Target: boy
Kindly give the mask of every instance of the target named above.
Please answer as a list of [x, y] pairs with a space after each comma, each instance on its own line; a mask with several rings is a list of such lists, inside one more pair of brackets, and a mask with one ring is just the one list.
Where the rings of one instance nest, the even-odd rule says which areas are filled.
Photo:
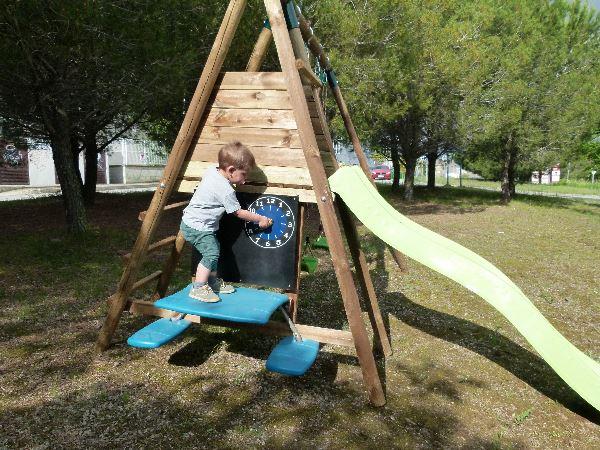
[[189, 295], [193, 298], [205, 302], [219, 302], [218, 294], [228, 294], [234, 292], [234, 287], [224, 283], [222, 279], [216, 277], [217, 264], [220, 252], [219, 243], [216, 236], [220, 220], [224, 213], [233, 214], [240, 219], [257, 223], [260, 228], [268, 228], [272, 223], [271, 219], [242, 209], [236, 197], [232, 184], [245, 184], [247, 173], [255, 167], [254, 157], [248, 148], [236, 140], [224, 146], [218, 153], [218, 167], [212, 167], [206, 170], [189, 204], [184, 210], [180, 228], [185, 239], [197, 249], [202, 256], [197, 268], [195, 280]]

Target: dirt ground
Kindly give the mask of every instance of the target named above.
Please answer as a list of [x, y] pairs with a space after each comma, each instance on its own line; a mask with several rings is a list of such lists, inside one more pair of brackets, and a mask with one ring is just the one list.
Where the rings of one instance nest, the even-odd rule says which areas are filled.
[[[95, 355], [93, 345], [106, 312], [106, 298], [113, 293], [123, 268], [118, 254], [131, 248], [139, 229], [138, 213], [148, 207], [151, 194], [101, 195], [89, 215], [93, 227], [87, 235], [75, 238], [65, 235], [62, 204], [59, 197], [0, 204], [0, 410], [0, 448], [346, 448], [561, 448], [600, 449], [600, 416], [561, 380], [499, 313], [472, 293], [410, 260], [408, 273], [399, 272], [384, 245], [361, 226], [362, 241], [395, 353], [388, 360], [378, 359], [388, 401], [384, 408], [369, 407], [354, 351], [325, 344], [314, 366], [304, 377], [290, 378], [265, 371], [264, 363], [277, 338], [227, 328], [195, 326], [176, 342], [148, 352], [126, 346], [125, 339], [150, 320], [125, 314], [110, 351]], [[600, 206], [557, 200], [518, 200], [506, 207], [498, 205], [496, 194], [443, 188], [434, 195], [418, 190], [418, 202], [405, 206], [394, 193], [385, 193], [391, 203], [415, 221], [470, 248], [492, 262], [512, 279], [561, 333], [590, 357], [600, 360], [600, 276], [597, 265], [600, 248]], [[320, 264], [315, 274], [302, 274], [299, 321], [323, 327], [348, 328], [328, 252], [315, 249]], [[181, 215], [173, 211], [162, 221], [157, 239], [175, 232]], [[187, 284], [189, 254], [187, 250], [173, 280], [173, 291]], [[154, 272], [165, 254], [153, 254], [143, 273]], [[310, 210], [307, 231], [314, 239], [319, 215]]]

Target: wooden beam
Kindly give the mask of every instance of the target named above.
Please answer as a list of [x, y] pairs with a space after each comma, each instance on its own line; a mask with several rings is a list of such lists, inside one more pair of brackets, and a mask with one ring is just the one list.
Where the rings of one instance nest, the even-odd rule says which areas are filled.
[[[366, 258], [360, 244], [360, 239], [352, 216], [341, 198], [338, 198], [338, 207], [342, 224], [347, 240], [355, 268], [357, 277], [361, 286], [364, 298], [369, 301], [365, 303], [375, 338], [375, 342], [386, 357], [392, 356], [392, 349], [383, 320], [380, 310], [378, 301], [370, 275]], [[318, 106], [319, 118], [325, 131], [325, 139], [331, 151], [333, 151], [333, 142], [328, 130], [325, 113], [321, 107], [319, 102], [317, 102]], [[318, 89], [314, 88], [313, 96], [318, 99], [319, 94]]]
[[[163, 211], [166, 211], [184, 206], [187, 206], [189, 203], [189, 201], [181, 201], [183, 202], [172, 203], [174, 204], [166, 205], [163, 209]], [[142, 221], [144, 220], [148, 211], [147, 210], [145, 211], [141, 211], [139, 214], [138, 218], [141, 222]]]
[[322, 87], [322, 83], [320, 79], [316, 76], [312, 69], [301, 59], [296, 59], [296, 67], [298, 70], [301, 77], [305, 83], [310, 85], [314, 87]]
[[96, 349], [102, 351], [108, 349], [134, 283], [135, 278], [145, 258], [148, 245], [159, 224], [161, 216], [173, 189], [191, 143], [198, 130], [200, 123], [232, 41], [246, 5], [247, 0], [231, 0], [228, 7], [212, 48], [174, 144], [158, 187], [155, 192], [147, 214], [143, 222], [128, 265], [125, 269], [118, 286], [116, 295], [111, 302], [107, 316], [96, 341]]
[[169, 258], [165, 261], [160, 279], [155, 290], [154, 299], [157, 300], [165, 296], [173, 273], [179, 261], [186, 242], [184, 237], [181, 231], [179, 231], [175, 240], [175, 244], [172, 248]]
[[295, 58], [281, 5], [280, 0], [264, 0], [279, 58], [286, 80], [297, 123], [299, 133], [317, 199], [317, 203], [332, 256], [333, 264], [340, 288], [361, 369], [370, 400], [376, 407], [385, 404], [385, 397], [364, 323], [362, 319], [359, 300], [342, 239], [341, 233], [333, 205], [333, 197], [329, 187], [318, 147], [300, 77], [295, 65]]
[[[136, 290], [141, 288], [150, 282], [160, 277], [162, 273], [162, 271], [156, 271], [151, 274], [141, 279], [133, 284], [130, 292], [132, 292]], [[111, 304], [114, 303], [114, 298], [111, 303]]]
[[[295, 324], [303, 337], [327, 344], [337, 345], [345, 347], [354, 347], [353, 338], [351, 332], [347, 331], [299, 324]], [[286, 336], [291, 334], [290, 328], [286, 323], [280, 322], [270, 321], [265, 325], [259, 325], [245, 324], [237, 322], [231, 322], [204, 318], [194, 315], [186, 315], [185, 318], [194, 323], [228, 327], [240, 328], [273, 335]], [[134, 300], [128, 304], [129, 311], [133, 313], [138, 314], [160, 317], [176, 317], [179, 313], [155, 307], [153, 301], [144, 301]]]
[[[175, 242], [176, 237], [177, 236], [173, 235], [156, 242], [148, 246], [147, 253], [150, 253], [156, 251], [161, 248]], [[122, 258], [125, 262], [128, 262], [131, 256], [131, 252], [126, 254], [122, 256]]]
[[271, 41], [272, 37], [272, 33], [270, 29], [266, 27], [263, 27], [251, 54], [246, 69], [247, 72], [254, 72], [259, 71], [267, 53], [269, 45]]
[[[341, 115], [347, 132], [350, 138], [361, 168], [373, 185], [376, 186], [371, 174], [365, 154], [349, 113], [347, 106], [344, 100], [338, 84], [328, 83], [332, 92]], [[296, 6], [296, 14], [298, 18], [301, 32], [304, 40], [313, 54], [319, 61], [324, 70], [328, 71], [332, 71], [331, 65], [329, 59], [326, 55], [322, 46], [314, 34], [309, 22], [304, 17], [301, 13], [300, 9]], [[397, 265], [402, 272], [406, 272], [408, 270], [405, 257], [397, 250], [390, 246], [388, 247]]]

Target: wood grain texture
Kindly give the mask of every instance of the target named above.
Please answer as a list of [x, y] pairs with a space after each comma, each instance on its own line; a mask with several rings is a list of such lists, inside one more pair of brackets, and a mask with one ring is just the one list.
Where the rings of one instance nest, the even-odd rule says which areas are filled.
[[[258, 165], [264, 165], [286, 167], [296, 167], [303, 168], [307, 167], [303, 151], [299, 148], [271, 147], [254, 146], [248, 145], [249, 150], [252, 152]], [[218, 153], [222, 146], [221, 144], [197, 144], [189, 159], [191, 161], [202, 161], [216, 163], [218, 162]], [[333, 168], [330, 152], [323, 152], [324, 164], [329, 167]]]
[[[307, 168], [286, 167], [272, 166], [257, 166], [255, 169], [248, 173], [247, 182], [252, 183], [264, 183], [288, 185], [303, 186], [309, 188], [313, 185]], [[183, 179], [199, 179], [209, 167], [215, 167], [215, 163], [202, 161], [189, 161], [184, 166], [182, 173]]]
[[[236, 191], [244, 192], [279, 195], [295, 196], [299, 196], [299, 201], [307, 203], [316, 203], [314, 191], [308, 189], [289, 187], [258, 185], [245, 184], [245, 185], [236, 188]], [[198, 181], [196, 180], [191, 180], [179, 179], [176, 185], [177, 192], [188, 193], [193, 193], [197, 187]]]

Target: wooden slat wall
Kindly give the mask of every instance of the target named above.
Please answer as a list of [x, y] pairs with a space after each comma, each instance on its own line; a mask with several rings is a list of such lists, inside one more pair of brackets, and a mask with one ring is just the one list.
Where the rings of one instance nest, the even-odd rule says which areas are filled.
[[[201, 132], [197, 137], [194, 150], [188, 157], [177, 188], [180, 192], [193, 192], [203, 172], [217, 162], [217, 153], [223, 145], [233, 140], [239, 140], [250, 148], [256, 159], [258, 168], [249, 175], [247, 185], [236, 188], [240, 191], [274, 193], [289, 195], [300, 195], [301, 201], [314, 202], [312, 184], [302, 149], [290, 100], [283, 74], [279, 72], [228, 72], [221, 75], [203, 121]], [[317, 108], [310, 90], [306, 89], [307, 102], [327, 174], [333, 173], [335, 167], [318, 118]]]

